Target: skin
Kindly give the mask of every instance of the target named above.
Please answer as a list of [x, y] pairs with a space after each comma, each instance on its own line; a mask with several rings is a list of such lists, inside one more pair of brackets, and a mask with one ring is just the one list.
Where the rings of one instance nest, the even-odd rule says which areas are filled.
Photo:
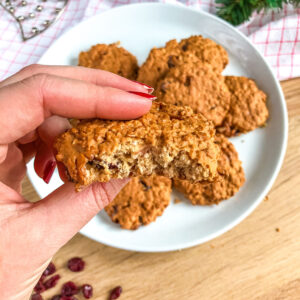
[[[69, 240], [92, 218], [112, 200], [126, 183], [126, 180], [113, 180], [107, 183], [95, 183], [79, 193], [75, 193], [73, 184], [67, 182], [48, 196], [37, 203], [30, 203], [21, 196], [21, 182], [25, 175], [26, 169], [26, 162], [35, 156], [35, 171], [43, 179], [46, 165], [50, 161], [55, 162], [52, 147], [55, 137], [70, 126], [66, 118], [93, 118], [126, 119], [136, 118], [148, 112], [151, 106], [151, 100], [126, 91], [131, 91], [147, 93], [149, 89], [144, 86], [108, 72], [78, 67], [50, 66], [33, 65], [23, 69], [16, 74], [0, 83], [0, 142], [0, 294], [2, 299], [29, 299], [33, 288], [54, 254]], [[59, 172], [63, 174], [63, 170], [60, 165]]]

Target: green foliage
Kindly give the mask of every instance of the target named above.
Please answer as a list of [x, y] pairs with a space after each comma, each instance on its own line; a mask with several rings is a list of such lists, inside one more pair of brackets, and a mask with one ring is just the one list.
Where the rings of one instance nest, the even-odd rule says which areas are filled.
[[238, 25], [248, 20], [251, 16], [254, 11], [259, 12], [263, 10], [274, 9], [282, 9], [283, 5], [289, 3], [294, 5], [298, 7], [300, 4], [300, 0], [216, 0], [217, 6], [217, 15], [230, 23], [234, 25]]

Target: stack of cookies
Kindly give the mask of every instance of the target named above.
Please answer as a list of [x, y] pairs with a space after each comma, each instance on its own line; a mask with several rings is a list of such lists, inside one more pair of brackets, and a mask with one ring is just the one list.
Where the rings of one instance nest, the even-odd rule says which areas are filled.
[[[193, 36], [180, 41], [170, 40], [163, 48], [153, 48], [150, 52], [147, 59], [139, 69], [135, 57], [117, 43], [108, 45], [100, 44], [93, 46], [89, 51], [79, 53], [79, 66], [103, 69], [118, 74], [127, 78], [139, 81], [154, 87], [159, 102], [171, 104], [178, 106], [188, 106], [196, 113], [200, 113], [214, 125], [216, 132], [215, 142], [221, 149], [217, 167], [218, 179], [211, 182], [192, 183], [186, 180], [173, 179], [173, 186], [179, 191], [194, 205], [212, 205], [229, 198], [236, 194], [245, 181], [244, 172], [236, 150], [233, 145], [227, 138], [254, 130], [265, 125], [269, 114], [266, 104], [266, 94], [258, 88], [254, 81], [246, 77], [228, 76], [223, 76], [222, 72], [228, 63], [228, 55], [225, 49], [211, 40], [200, 36]], [[169, 205], [172, 185], [171, 179], [161, 176], [153, 175], [151, 176], [133, 178], [111, 203], [105, 209], [112, 221], [120, 224], [121, 228], [130, 229], [136, 229], [142, 225], [147, 225], [163, 214], [165, 208]]]

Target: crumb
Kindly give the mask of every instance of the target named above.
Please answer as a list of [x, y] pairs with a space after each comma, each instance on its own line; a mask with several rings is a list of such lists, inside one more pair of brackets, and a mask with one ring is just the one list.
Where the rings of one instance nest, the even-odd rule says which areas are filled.
[[280, 228], [275, 228], [276, 233], [277, 232], [280, 232]]
[[264, 199], [264, 201], [268, 201], [269, 200], [269, 196], [267, 195]]
[[181, 200], [177, 198], [175, 198], [174, 201], [175, 204], [177, 204], [181, 202]]

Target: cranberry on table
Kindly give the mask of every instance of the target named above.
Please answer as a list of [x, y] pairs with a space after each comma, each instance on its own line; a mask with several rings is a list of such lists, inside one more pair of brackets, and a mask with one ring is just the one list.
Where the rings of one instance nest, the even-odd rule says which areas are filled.
[[78, 293], [79, 292], [77, 286], [72, 281], [68, 281], [70, 282], [67, 282], [63, 285], [61, 293], [64, 296], [72, 296]]
[[114, 300], [119, 298], [122, 292], [122, 287], [120, 286], [118, 286], [114, 288], [111, 292], [109, 300]]
[[83, 295], [86, 299], [90, 299], [93, 295], [93, 290], [92, 286], [88, 284], [84, 284], [82, 287], [82, 291]]
[[51, 262], [50, 263], [43, 273], [44, 276], [48, 276], [51, 275], [56, 272], [56, 268], [54, 264]]
[[46, 290], [54, 287], [54, 285], [55, 287], [57, 283], [60, 278], [60, 275], [56, 274], [58, 275], [55, 275], [51, 277], [46, 281], [45, 280], [44, 285], [46, 289]]
[[73, 272], [79, 272], [83, 270], [85, 266], [85, 262], [80, 258], [79, 257], [75, 257], [71, 259], [68, 262], [68, 268]]
[[45, 291], [46, 289], [43, 283], [43, 278], [42, 276], [40, 280], [39, 280], [34, 288], [34, 291], [39, 294]]

